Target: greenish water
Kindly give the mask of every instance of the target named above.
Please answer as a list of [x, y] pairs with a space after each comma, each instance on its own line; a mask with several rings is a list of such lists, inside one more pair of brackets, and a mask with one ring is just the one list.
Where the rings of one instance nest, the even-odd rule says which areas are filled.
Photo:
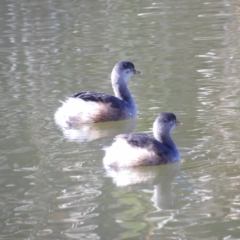
[[[1, 3], [0, 14], [0, 117], [0, 239], [7, 239], [158, 239], [239, 239], [240, 207], [239, 179], [240, 175], [239, 101], [240, 83], [240, 49], [239, 44], [240, 4], [236, 1], [164, 1], [160, 2], [144, 1], [68, 1], [56, 0], [28, 1], [6, 0]], [[97, 124], [70, 131], [59, 129], [54, 122], [53, 114], [66, 96], [81, 90], [96, 90], [111, 93], [110, 73], [114, 64], [121, 60], [131, 60], [144, 75], [130, 79], [129, 86], [139, 112], [136, 121]], [[104, 169], [102, 161], [104, 153], [101, 148], [110, 144], [115, 135], [125, 132], [138, 132], [151, 133], [153, 122], [158, 113], [165, 111], [174, 112], [183, 125], [174, 130], [173, 137], [179, 148], [182, 158], [179, 164], [146, 168], [112, 171]]]

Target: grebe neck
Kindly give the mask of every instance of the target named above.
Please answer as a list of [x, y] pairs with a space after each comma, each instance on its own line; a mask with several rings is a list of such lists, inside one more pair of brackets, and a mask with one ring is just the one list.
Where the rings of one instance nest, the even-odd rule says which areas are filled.
[[170, 132], [162, 131], [157, 131], [159, 132], [154, 132], [154, 135], [155, 139], [162, 143], [169, 148], [174, 151], [178, 151], [177, 147], [172, 138], [170, 134]]
[[131, 107], [134, 107], [135, 109], [135, 104], [133, 99], [128, 88], [127, 83], [127, 79], [124, 79], [124, 77], [120, 75], [115, 72], [112, 72], [111, 77], [112, 85], [115, 96], [121, 100], [131, 105]]

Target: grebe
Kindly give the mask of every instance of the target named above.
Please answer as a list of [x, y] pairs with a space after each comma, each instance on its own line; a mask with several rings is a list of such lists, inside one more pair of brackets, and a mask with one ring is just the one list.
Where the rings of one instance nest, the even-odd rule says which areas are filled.
[[56, 111], [55, 116], [55, 121], [60, 125], [84, 123], [92, 123], [110, 121], [115, 121], [119, 120], [132, 118], [136, 117], [137, 113], [136, 107], [133, 99], [128, 89], [127, 84], [127, 79], [136, 74], [141, 74], [141, 72], [136, 70], [133, 63], [126, 61], [121, 61], [116, 64], [113, 69], [111, 75], [111, 81], [115, 96], [109, 95], [105, 93], [92, 91], [80, 92], [68, 97], [61, 107]]
[[140, 133], [126, 134], [122, 134], [115, 137], [115, 140], [111, 146], [104, 149], [106, 152], [103, 162], [105, 166], [114, 167], [128, 167], [147, 166], [163, 164], [180, 161], [180, 154], [174, 142], [171, 137], [170, 133], [176, 125], [182, 124], [176, 120], [176, 116], [172, 113], [163, 112], [159, 114], [156, 119], [153, 125], [153, 136], [148, 136], [150, 135]]

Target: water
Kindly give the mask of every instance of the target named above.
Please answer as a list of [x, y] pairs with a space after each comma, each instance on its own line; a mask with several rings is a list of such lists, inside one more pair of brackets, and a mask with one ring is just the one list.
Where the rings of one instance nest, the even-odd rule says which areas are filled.
[[[240, 70], [239, 23], [240, 7], [238, 1], [170, 1], [156, 2], [139, 0], [127, 2], [113, 1], [62, 1], [58, 0], [28, 1], [7, 0], [1, 2], [0, 17], [0, 110], [1, 114], [0, 129], [0, 196], [0, 239], [178, 239], [239, 239], [240, 211], [239, 177], [240, 173], [239, 126], [239, 78]], [[53, 119], [54, 112], [60, 105], [59, 100], [63, 100], [67, 95], [83, 90], [95, 90], [113, 93], [108, 79], [113, 66], [118, 60], [131, 60], [143, 75], [129, 79], [129, 87], [137, 105], [139, 114], [137, 120], [83, 126], [79, 130], [63, 131], [56, 126]], [[173, 135], [183, 158], [179, 164], [146, 168], [111, 171], [104, 169], [102, 162], [104, 154], [102, 148], [112, 142], [112, 138], [119, 133], [137, 131], [151, 134], [152, 124], [157, 114], [163, 111], [173, 111], [184, 124], [174, 130]]]

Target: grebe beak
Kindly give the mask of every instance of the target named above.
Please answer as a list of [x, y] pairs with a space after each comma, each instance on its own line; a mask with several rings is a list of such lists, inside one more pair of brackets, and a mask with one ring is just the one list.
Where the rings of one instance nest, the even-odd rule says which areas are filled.
[[134, 69], [134, 74], [143, 74], [139, 71]]
[[176, 120], [176, 125], [182, 125], [184, 123], [177, 121]]

